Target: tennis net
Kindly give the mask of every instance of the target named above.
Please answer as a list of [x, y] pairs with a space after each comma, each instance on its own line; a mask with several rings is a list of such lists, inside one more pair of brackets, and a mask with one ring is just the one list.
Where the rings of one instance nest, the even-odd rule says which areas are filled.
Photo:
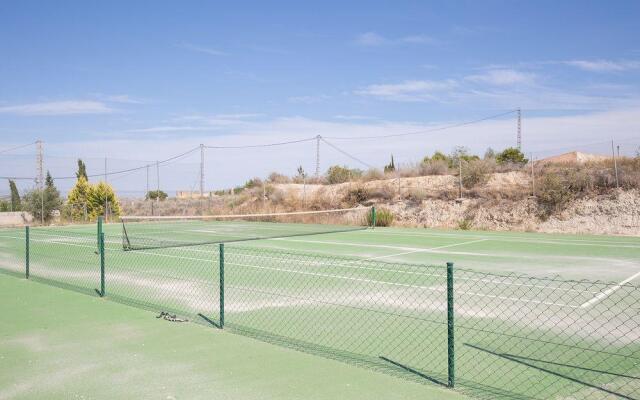
[[198, 216], [121, 216], [123, 249], [128, 250], [138, 250], [254, 240], [361, 230], [373, 224], [375, 220], [375, 209], [371, 207], [352, 208], [315, 211], [307, 211], [272, 213]]

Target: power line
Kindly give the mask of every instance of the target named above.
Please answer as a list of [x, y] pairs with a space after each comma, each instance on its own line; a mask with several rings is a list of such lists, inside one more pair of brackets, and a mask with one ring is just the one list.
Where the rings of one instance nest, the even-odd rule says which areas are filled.
[[34, 145], [38, 142], [32, 142], [30, 143], [29, 143], [21, 145], [6, 149], [2, 150], [0, 150], [0, 154], [16, 150]]
[[375, 139], [397, 137], [416, 135], [451, 129], [464, 126], [470, 125], [497, 118], [517, 112], [517, 110], [510, 110], [505, 112], [473, 120], [440, 127], [403, 133], [384, 135], [365, 136], [349, 137], [325, 137], [325, 139], [340, 140], [358, 140]]
[[320, 140], [321, 140], [328, 145], [337, 151], [344, 155], [361, 164], [367, 167], [368, 168], [374, 168], [374, 167], [367, 163], [352, 155], [341, 149], [329, 142], [324, 138], [320, 136]]
[[316, 137], [309, 138], [296, 140], [264, 144], [252, 145], [227, 146], [214, 146], [206, 145], [205, 148], [216, 149], [237, 149], [250, 148], [271, 147], [285, 145], [306, 142], [316, 140]]

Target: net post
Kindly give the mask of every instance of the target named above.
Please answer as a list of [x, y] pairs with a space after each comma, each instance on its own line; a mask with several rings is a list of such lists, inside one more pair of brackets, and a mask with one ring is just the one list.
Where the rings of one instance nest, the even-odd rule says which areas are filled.
[[25, 226], [25, 278], [29, 280], [29, 276], [30, 272], [29, 270], [30, 264], [30, 246], [29, 248], [30, 242], [30, 228], [27, 224], [27, 226]]
[[371, 211], [372, 228], [375, 228], [376, 224], [376, 210], [375, 206], [372, 206]]
[[99, 242], [100, 264], [100, 285], [101, 289], [100, 292], [100, 297], [105, 297], [105, 262], [104, 233], [102, 232], [100, 233]]
[[224, 329], [224, 243], [220, 243], [219, 246], [219, 307], [220, 325], [220, 329]]
[[454, 332], [454, 285], [453, 268], [454, 264], [451, 262], [447, 262], [447, 352], [448, 374], [448, 380], [447, 385], [449, 388], [453, 388], [455, 384], [455, 355]]

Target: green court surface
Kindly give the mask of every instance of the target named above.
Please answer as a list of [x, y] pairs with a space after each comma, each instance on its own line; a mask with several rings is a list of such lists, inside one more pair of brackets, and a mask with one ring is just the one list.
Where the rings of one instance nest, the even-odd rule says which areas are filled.
[[[406, 384], [409, 391], [397, 398], [411, 398], [414, 388], [428, 399], [434, 389], [436, 398], [445, 398], [443, 387], [452, 383], [455, 370], [455, 389], [476, 398], [491, 399], [639, 399], [640, 386], [640, 238], [629, 237], [439, 230], [400, 228], [379, 228], [304, 236], [283, 237], [225, 244], [222, 250], [217, 244], [124, 251], [120, 224], [104, 224], [104, 294], [107, 299], [157, 312], [167, 311], [188, 317], [194, 324], [165, 324], [176, 330], [188, 328], [219, 339], [222, 327], [228, 340], [252, 343], [246, 336], [277, 345], [288, 355], [292, 349], [315, 355], [319, 363], [342, 361], [341, 368], [352, 368]], [[74, 301], [103, 304], [99, 247], [95, 224], [30, 229], [29, 270], [31, 279], [89, 294]], [[228, 222], [203, 225], [160, 225], [164, 233], [154, 225], [154, 235], [186, 243], [205, 232], [237, 238], [256, 229], [277, 236], [287, 236], [287, 225]], [[0, 231], [0, 269], [14, 276], [25, 276], [25, 229], [4, 229]], [[255, 376], [251, 371], [236, 373], [234, 390], [243, 390]], [[137, 311], [107, 302], [109, 306], [154, 320], [148, 312]], [[204, 370], [214, 375], [223, 367], [216, 363]], [[31, 282], [12, 278], [19, 291]], [[52, 307], [58, 306], [58, 296], [47, 297]], [[292, 398], [311, 398], [291, 389]], [[349, 392], [336, 391], [334, 397], [348, 398]], [[283, 386], [288, 383], [287, 375], [277, 377]], [[390, 396], [369, 394], [369, 398], [394, 398]], [[448, 272], [446, 262], [455, 263]]]
[[364, 369], [263, 343], [243, 336], [230, 334], [196, 324], [171, 322], [156, 318], [151, 313], [94, 297], [90, 297], [18, 278], [0, 274], [0, 311], [3, 316], [0, 326], [0, 399], [304, 399], [464, 399], [462, 395], [447, 390], [414, 383]]

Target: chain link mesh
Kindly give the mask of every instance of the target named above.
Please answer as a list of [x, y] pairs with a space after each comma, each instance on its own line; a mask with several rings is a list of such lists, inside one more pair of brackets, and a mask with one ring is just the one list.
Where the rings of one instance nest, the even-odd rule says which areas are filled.
[[[187, 317], [192, 321], [217, 326], [261, 340], [336, 359], [419, 382], [446, 385], [453, 380], [447, 369], [455, 363], [456, 389], [478, 399], [640, 399], [640, 288], [634, 285], [533, 277], [520, 274], [498, 274], [455, 268], [452, 303], [447, 300], [447, 267], [397, 263], [311, 254], [226, 244], [222, 258], [221, 247], [214, 245], [132, 251], [123, 251], [120, 235], [105, 235], [104, 244], [105, 296], [109, 299], [158, 312], [164, 311]], [[30, 229], [29, 250], [30, 278], [94, 295], [100, 295], [100, 245], [94, 234], [46, 227]], [[0, 229], [0, 271], [25, 277], [27, 246], [25, 229]], [[454, 341], [448, 334], [448, 307], [454, 307]]]

